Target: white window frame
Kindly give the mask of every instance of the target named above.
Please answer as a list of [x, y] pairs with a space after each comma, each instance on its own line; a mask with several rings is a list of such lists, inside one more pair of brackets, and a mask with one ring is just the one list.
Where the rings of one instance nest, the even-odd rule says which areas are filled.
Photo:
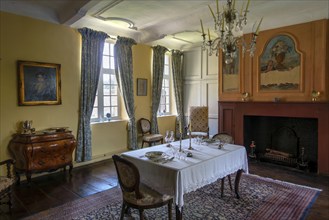
[[[170, 62], [170, 58], [171, 58], [169, 53], [166, 53], [165, 56], [165, 60], [164, 69], [162, 86], [160, 99], [159, 106], [157, 113], [157, 116], [171, 115], [172, 113], [171, 109], [172, 105], [171, 94], [172, 81], [171, 78], [172, 74], [171, 73]], [[166, 107], [166, 112], [160, 112], [160, 107], [164, 105], [162, 104], [161, 104], [163, 100], [162, 100], [164, 96], [163, 92], [165, 92], [165, 88], [166, 90], [167, 88], [168, 94], [165, 95], [165, 97], [167, 97], [166, 101], [168, 100], [169, 101], [164, 104], [167, 105], [168, 105], [168, 112], [167, 109]], [[166, 88], [165, 82], [165, 80], [168, 80], [168, 85]], [[168, 74], [164, 74], [166, 73], [167, 70], [168, 72]]]
[[[107, 106], [105, 107], [113, 107], [111, 106], [117, 107], [118, 114], [117, 116], [113, 116], [112, 112], [111, 120], [120, 120], [121, 118], [121, 108], [120, 104], [121, 100], [119, 90], [117, 86], [116, 96], [111, 93], [112, 90], [110, 88], [110, 95], [104, 95], [104, 74], [110, 74], [110, 84], [107, 85], [117, 85], [116, 80], [114, 84], [112, 84], [111, 77], [112, 73], [115, 77], [114, 62], [114, 58], [113, 49], [111, 51], [111, 49], [114, 45], [113, 43], [109, 42], [105, 42], [104, 47], [103, 57], [108, 57], [109, 61], [108, 65], [113, 68], [104, 68], [104, 65], [102, 61], [102, 64], [101, 71], [98, 85], [96, 97], [94, 105], [94, 109], [97, 108], [98, 113], [98, 117], [91, 118], [91, 122], [107, 122], [108, 120], [106, 117], [104, 110], [104, 96], [117, 97], [117, 106], [113, 105]], [[105, 47], [109, 47], [109, 54], [105, 54]]]

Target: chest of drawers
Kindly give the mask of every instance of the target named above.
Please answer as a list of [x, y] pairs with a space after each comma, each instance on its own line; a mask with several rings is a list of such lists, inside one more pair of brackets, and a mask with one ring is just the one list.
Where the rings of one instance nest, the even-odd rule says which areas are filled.
[[30, 182], [32, 173], [35, 173], [47, 171], [49, 172], [54, 171], [60, 168], [64, 168], [64, 172], [69, 165], [69, 170], [70, 174], [73, 167], [72, 160], [72, 154], [76, 146], [76, 141], [71, 131], [65, 131], [63, 132], [46, 133], [26, 134], [16, 134], [12, 139], [9, 144], [9, 150], [12, 154], [16, 161], [15, 167], [18, 180], [20, 179], [20, 173], [25, 173], [28, 182]]

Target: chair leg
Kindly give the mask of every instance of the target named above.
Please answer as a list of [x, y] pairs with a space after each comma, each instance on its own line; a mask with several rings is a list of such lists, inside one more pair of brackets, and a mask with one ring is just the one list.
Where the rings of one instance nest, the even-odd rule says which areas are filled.
[[144, 145], [144, 141], [142, 141], [142, 147], [141, 147], [142, 149]]
[[224, 189], [224, 182], [225, 178], [224, 176], [221, 180], [221, 197], [223, 197]]
[[127, 206], [123, 203], [122, 202], [122, 206], [121, 213], [120, 220], [123, 220], [124, 219], [124, 215], [126, 207]]
[[231, 181], [231, 177], [232, 176], [228, 175], [228, 178], [231, 191], [233, 191], [232, 182]]
[[169, 220], [172, 220], [172, 202], [171, 200], [168, 204], [168, 216]]
[[143, 209], [139, 209], [140, 219], [141, 220], [145, 219], [144, 218], [144, 210]]

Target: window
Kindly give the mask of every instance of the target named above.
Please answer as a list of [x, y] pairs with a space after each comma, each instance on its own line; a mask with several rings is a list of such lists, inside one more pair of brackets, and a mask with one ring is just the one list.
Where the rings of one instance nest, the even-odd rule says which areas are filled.
[[99, 82], [96, 96], [93, 110], [91, 118], [91, 121], [94, 122], [108, 121], [109, 118], [113, 119], [119, 119], [119, 98], [118, 87], [114, 69], [114, 45], [105, 41], [103, 55], [102, 67]]
[[161, 95], [159, 107], [158, 111], [158, 115], [164, 115], [169, 114], [171, 113], [170, 98], [170, 71], [169, 56], [170, 55], [166, 54], [165, 55], [164, 72], [163, 79]]

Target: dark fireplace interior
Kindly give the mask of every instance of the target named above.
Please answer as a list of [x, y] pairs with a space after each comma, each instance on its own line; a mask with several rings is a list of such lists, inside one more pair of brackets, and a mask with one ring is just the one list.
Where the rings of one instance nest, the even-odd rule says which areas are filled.
[[244, 144], [247, 148], [248, 152], [250, 156], [251, 150], [250, 145], [253, 140], [256, 146], [254, 151], [257, 159], [258, 160], [282, 165], [292, 167], [310, 172], [317, 172], [318, 150], [318, 139], [317, 141], [318, 133], [318, 120], [313, 118], [276, 117], [260, 116], [244, 116]]

